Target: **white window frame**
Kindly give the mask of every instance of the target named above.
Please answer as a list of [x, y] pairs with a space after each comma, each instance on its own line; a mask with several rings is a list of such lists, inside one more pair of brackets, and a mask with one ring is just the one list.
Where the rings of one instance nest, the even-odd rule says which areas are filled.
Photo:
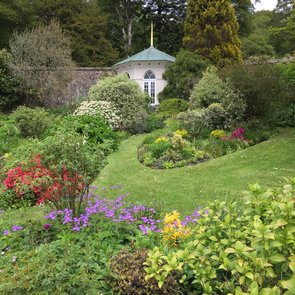
[[158, 102], [158, 99], [156, 93], [157, 93], [156, 90], [157, 83], [156, 82], [156, 77], [153, 71], [151, 70], [145, 71], [143, 83], [143, 88], [144, 92], [148, 94], [151, 98], [151, 104], [152, 106], [160, 104]]

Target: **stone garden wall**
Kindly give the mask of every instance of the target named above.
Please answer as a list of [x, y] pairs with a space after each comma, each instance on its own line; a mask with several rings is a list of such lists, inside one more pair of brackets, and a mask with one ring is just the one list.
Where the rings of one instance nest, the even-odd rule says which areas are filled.
[[67, 98], [64, 100], [74, 102], [81, 99], [81, 98], [86, 96], [91, 86], [95, 84], [102, 77], [106, 75], [116, 75], [116, 71], [114, 69], [110, 68], [98, 68], [86, 67], [83, 67], [79, 68], [75, 68], [74, 72], [73, 73], [73, 79], [71, 83], [69, 85], [69, 94]]

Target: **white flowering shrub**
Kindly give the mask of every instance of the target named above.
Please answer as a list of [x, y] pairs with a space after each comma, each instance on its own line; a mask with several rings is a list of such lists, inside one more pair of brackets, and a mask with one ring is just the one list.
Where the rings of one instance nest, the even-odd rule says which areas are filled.
[[144, 126], [146, 123], [146, 117], [147, 102], [145, 94], [141, 90], [139, 86], [136, 82], [131, 80], [125, 75], [120, 75], [113, 77], [107, 77], [101, 80], [95, 85], [92, 86], [89, 91], [88, 96], [90, 100], [101, 101], [106, 101], [110, 102], [117, 108], [120, 115], [122, 119], [122, 128], [130, 131], [135, 133], [139, 131], [137, 126]]
[[78, 116], [81, 115], [87, 115], [91, 116], [100, 115], [113, 130], [116, 130], [121, 128], [122, 123], [122, 119], [117, 109], [111, 102], [105, 101], [83, 101], [77, 109], [75, 110], [74, 115]]

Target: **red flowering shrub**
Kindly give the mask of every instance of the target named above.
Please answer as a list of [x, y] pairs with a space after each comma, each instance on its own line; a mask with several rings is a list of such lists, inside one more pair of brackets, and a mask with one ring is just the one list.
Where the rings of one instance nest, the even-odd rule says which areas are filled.
[[81, 176], [73, 171], [70, 171], [64, 166], [61, 172], [57, 170], [53, 164], [49, 169], [42, 165], [42, 159], [40, 155], [38, 155], [28, 163], [22, 163], [18, 166], [8, 171], [7, 176], [4, 182], [5, 188], [14, 190], [17, 198], [21, 198], [28, 192], [33, 192], [36, 198], [35, 203], [36, 205], [45, 202], [50, 202], [55, 207], [62, 208], [64, 202], [73, 196], [81, 194], [84, 186]]

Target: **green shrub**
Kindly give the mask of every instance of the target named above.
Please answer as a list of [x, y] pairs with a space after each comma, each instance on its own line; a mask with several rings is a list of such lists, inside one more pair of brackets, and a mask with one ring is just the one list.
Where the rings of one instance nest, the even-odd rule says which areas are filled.
[[262, 65], [236, 65], [223, 70], [220, 74], [229, 84], [242, 93], [246, 108], [245, 115], [246, 119], [257, 118], [270, 118], [275, 111], [289, 104], [291, 97], [294, 97], [294, 89], [290, 92], [289, 82], [281, 78], [281, 74], [279, 69], [276, 65], [264, 64]]
[[13, 190], [9, 190], [5, 189], [5, 187], [1, 185], [0, 188], [0, 210], [6, 210], [11, 208], [16, 209], [24, 207], [27, 207], [35, 205], [36, 199], [34, 193], [30, 192], [24, 193], [21, 197], [16, 195], [15, 191]]
[[20, 130], [21, 135], [24, 137], [31, 137], [36, 138], [40, 137], [47, 127], [48, 128], [51, 122], [51, 118], [48, 112], [44, 109], [38, 107], [33, 109], [24, 106], [20, 106], [13, 112], [12, 117], [16, 125]]
[[240, 149], [243, 149], [249, 146], [249, 144], [241, 140], [223, 140], [212, 138], [211, 138], [203, 148], [205, 152], [213, 158], [221, 157], [222, 156], [236, 151]]
[[[241, 95], [233, 90], [229, 85], [221, 80], [217, 74], [219, 70], [215, 67], [212, 66], [207, 68], [203, 75], [201, 79], [196, 85], [190, 97], [190, 109], [196, 109], [201, 108], [205, 109], [209, 108], [207, 117], [208, 117], [209, 122], [205, 122], [206, 125], [217, 123], [219, 124], [223, 121], [224, 126], [221, 127], [226, 128], [231, 128], [238, 124], [243, 118], [245, 110], [245, 104], [241, 97]], [[212, 125], [213, 130], [222, 126], [216, 125]], [[216, 103], [221, 104], [217, 107]], [[213, 103], [213, 105], [210, 109], [210, 107]]]
[[295, 177], [290, 182], [282, 188], [268, 189], [262, 189], [258, 184], [250, 185], [250, 191], [245, 194], [244, 205], [239, 203], [215, 201], [207, 209], [202, 211], [199, 220], [191, 230], [191, 235], [189, 240], [179, 248], [164, 249], [156, 247], [148, 253], [146, 265], [147, 278], [157, 278], [160, 287], [166, 281], [166, 277], [177, 269], [183, 278], [179, 281], [185, 289], [185, 294], [224, 294], [293, 294], [295, 283], [294, 253], [295, 237], [295, 218], [294, 214], [295, 206]]
[[203, 110], [189, 110], [185, 112], [183, 112], [178, 114], [177, 119], [179, 122], [180, 128], [187, 130], [190, 135], [194, 137], [197, 137], [202, 131], [208, 127], [206, 124], [205, 118], [205, 114]]
[[274, 131], [267, 130], [263, 130], [255, 129], [257, 130], [246, 129], [245, 133], [245, 137], [250, 141], [250, 144], [257, 144], [264, 141], [268, 140], [271, 136], [273, 132]]
[[210, 128], [213, 129], [220, 129], [225, 128], [226, 114], [226, 112], [223, 106], [219, 103], [211, 103], [204, 111], [204, 124]]
[[130, 252], [126, 250], [121, 250], [116, 256], [112, 258], [111, 263], [111, 270], [114, 274], [115, 277], [112, 282], [112, 290], [118, 294], [127, 295], [134, 294], [132, 295], [167, 294], [176, 294], [180, 291], [179, 286], [176, 279], [178, 277], [174, 274], [169, 275], [166, 279], [166, 283], [160, 288], [158, 287], [157, 280], [154, 278], [148, 281], [145, 280], [145, 273], [143, 264], [147, 258], [148, 251], [144, 249], [139, 249], [133, 252]]
[[18, 143], [20, 137], [20, 133], [19, 130], [12, 121], [13, 120], [6, 119], [8, 120], [1, 120], [1, 117], [0, 120], [0, 156], [10, 151], [11, 148], [16, 146]]
[[[7, 189], [19, 192], [35, 192], [35, 201], [48, 203], [53, 207], [58, 209], [66, 207], [72, 209], [75, 213], [79, 213], [87, 201], [83, 196], [88, 190], [89, 186], [97, 175], [100, 170], [104, 165], [105, 155], [99, 147], [86, 144], [83, 136], [75, 132], [61, 133], [57, 133], [53, 136], [48, 136], [42, 141], [32, 140], [23, 145], [18, 147], [15, 151], [6, 161], [4, 166], [1, 171], [3, 175], [12, 169], [17, 169], [17, 167], [21, 167], [22, 172], [17, 173], [17, 180], [15, 185], [12, 181], [13, 187]], [[24, 182], [23, 178], [19, 174], [24, 172], [26, 174], [35, 172], [32, 180]], [[39, 188], [36, 193], [36, 188]], [[12, 176], [9, 177], [13, 180]]]
[[161, 129], [165, 127], [164, 119], [161, 115], [159, 116], [156, 112], [152, 113], [148, 116], [146, 124], [146, 132], [149, 133], [158, 129]]
[[218, 74], [218, 70], [215, 66], [210, 66], [203, 72], [203, 76], [195, 86], [191, 94], [190, 99], [190, 109], [206, 108], [213, 103], [220, 103], [223, 99], [224, 96], [232, 94], [232, 90], [218, 77], [217, 72]]
[[165, 118], [170, 117], [176, 115], [181, 112], [183, 112], [187, 110], [189, 106], [187, 101], [180, 99], [168, 99], [161, 102], [161, 103], [156, 112], [161, 116]]
[[159, 158], [165, 151], [171, 147], [171, 143], [170, 142], [160, 141], [162, 142], [155, 143], [155, 142], [149, 145], [149, 149], [151, 153], [154, 158]]
[[3, 259], [6, 267], [4, 272], [0, 277], [0, 292], [3, 294], [94, 294], [101, 294], [101, 292], [109, 291], [106, 281], [109, 274], [108, 267], [106, 261], [110, 251], [110, 245], [103, 244], [101, 239], [96, 240], [84, 235], [81, 237], [72, 237], [69, 234], [61, 239], [47, 244], [43, 244], [28, 251], [18, 252], [16, 263], [12, 263], [12, 255], [8, 255]]
[[146, 116], [147, 103], [145, 94], [141, 90], [136, 82], [131, 80], [125, 75], [121, 75], [114, 77], [107, 77], [100, 81], [95, 85], [90, 88], [88, 95], [91, 100], [103, 101], [107, 101], [112, 103], [118, 111], [118, 115], [122, 118], [122, 128], [128, 130], [134, 131], [137, 127], [137, 126], [145, 124]]
[[292, 104], [281, 109], [274, 113], [272, 120], [272, 124], [273, 122], [276, 126], [283, 127], [295, 127], [295, 103]]
[[64, 118], [64, 124], [62, 128], [74, 131], [83, 136], [87, 143], [91, 145], [100, 145], [100, 147], [103, 143], [105, 148], [103, 150], [107, 152], [107, 154], [117, 149], [119, 144], [119, 139], [116, 133], [111, 130], [111, 129], [100, 116], [94, 116], [82, 115], [77, 117], [69, 116]]
[[5, 49], [1, 49], [0, 52], [0, 111], [3, 110], [13, 107], [23, 94], [22, 94], [20, 81], [11, 73], [9, 66], [12, 57], [11, 56]]

